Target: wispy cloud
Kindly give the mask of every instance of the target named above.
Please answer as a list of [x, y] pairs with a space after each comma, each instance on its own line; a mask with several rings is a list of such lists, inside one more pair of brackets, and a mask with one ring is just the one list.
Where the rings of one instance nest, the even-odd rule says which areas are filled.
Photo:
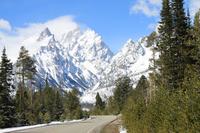
[[[130, 9], [130, 13], [133, 14], [143, 14], [149, 17], [158, 17], [159, 15], [159, 14], [161, 7], [162, 0], [136, 0], [136, 2], [134, 2]], [[191, 15], [194, 16], [196, 12], [200, 9], [200, 0], [186, 0], [189, 5], [190, 11], [191, 11]]]
[[[43, 31], [47, 26], [53, 34], [54, 34], [56, 39], [60, 39], [62, 36], [62, 34], [67, 33], [72, 30], [79, 27], [79, 24], [75, 22], [73, 17], [71, 16], [62, 16], [42, 23], [29, 23], [22, 27], [12, 27], [10, 26], [8, 21], [6, 21], [8, 25], [4, 24], [4, 30], [0, 30], [0, 51], [2, 50], [4, 46], [7, 48], [7, 52], [9, 57], [13, 61], [15, 61], [22, 43], [24, 40], [30, 37], [38, 34]], [[0, 29], [3, 29], [3, 26], [1, 26], [1, 20], [0, 22]]]
[[[159, 15], [160, 13], [162, 0], [136, 0], [133, 4], [130, 9], [130, 14], [142, 14], [148, 17], [153, 17], [157, 19], [159, 19]], [[194, 17], [195, 13], [200, 9], [200, 0], [186, 0], [186, 4], [188, 4], [188, 6], [191, 12], [191, 16]], [[151, 30], [155, 30], [157, 26], [157, 25], [156, 21], [155, 23], [151, 23], [146, 27]]]
[[131, 6], [130, 11], [130, 13], [132, 14], [136, 13], [134, 14], [137, 14], [141, 13], [149, 17], [158, 17], [159, 15], [161, 4], [161, 0], [138, 0]]
[[4, 19], [0, 19], [0, 30], [3, 30], [10, 31], [12, 28], [10, 24], [7, 20]]

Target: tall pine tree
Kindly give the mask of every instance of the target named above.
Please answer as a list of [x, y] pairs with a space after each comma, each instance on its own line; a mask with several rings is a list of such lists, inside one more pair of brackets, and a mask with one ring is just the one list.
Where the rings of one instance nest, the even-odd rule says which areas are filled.
[[64, 111], [65, 118], [70, 119], [80, 119], [82, 116], [82, 112], [80, 103], [78, 95], [78, 91], [75, 89], [73, 89], [73, 90], [67, 93], [66, 93], [64, 101], [65, 105], [65, 113]]
[[46, 78], [46, 84], [44, 90], [44, 111], [47, 115], [47, 112], [50, 116], [50, 120], [53, 120], [54, 106], [55, 106], [54, 102], [55, 98], [55, 94], [53, 88], [49, 86], [49, 84]]
[[4, 127], [10, 127], [14, 125], [15, 111], [13, 99], [11, 96], [11, 92], [13, 87], [12, 84], [13, 68], [12, 64], [8, 58], [7, 59], [6, 50], [4, 47], [3, 52], [1, 57], [0, 72], [0, 127], [6, 128]]
[[150, 93], [151, 93], [149, 89], [149, 83], [147, 79], [144, 75], [142, 75], [135, 89], [135, 91], [139, 93], [139, 95], [143, 97], [145, 100], [146, 106], [148, 102], [148, 101], [150, 98]]
[[54, 105], [55, 103], [54, 108], [55, 106], [54, 111], [54, 120], [60, 120], [61, 115], [63, 114], [64, 110], [63, 104], [62, 97], [59, 91], [55, 91], [55, 98]]
[[23, 87], [25, 87], [25, 81], [32, 81], [37, 71], [36, 70], [35, 62], [33, 58], [29, 55], [28, 50], [27, 51], [23, 45], [20, 49], [20, 51], [18, 59], [16, 64], [17, 70], [17, 72], [16, 72], [19, 77], [20, 81], [21, 82]]
[[114, 100], [116, 104], [118, 109], [118, 113], [120, 113], [121, 109], [122, 110], [125, 103], [132, 88], [131, 81], [129, 77], [124, 76], [124, 77], [119, 78], [116, 82], [116, 87], [114, 93]]
[[158, 62], [158, 68], [160, 69], [161, 75], [161, 80], [165, 88], [169, 88], [171, 90], [175, 90], [179, 88], [181, 88], [184, 78], [184, 73], [186, 66], [187, 62], [186, 58], [188, 53], [189, 53], [188, 42], [188, 32], [189, 27], [188, 20], [189, 20], [185, 13], [183, 5], [184, 4], [183, 0], [172, 0], [172, 3], [168, 0], [163, 0], [163, 6], [161, 12], [161, 19], [159, 31], [160, 37], [160, 44], [159, 42], [158, 47], [160, 54], [160, 58]]
[[19, 56], [17, 60], [16, 67], [16, 74], [18, 77], [20, 82], [18, 84], [18, 88], [16, 96], [17, 115], [19, 122], [19, 124], [24, 125], [30, 124], [29, 123], [28, 118], [30, 114], [29, 113], [29, 103], [30, 99], [28, 99], [33, 97], [29, 97], [28, 92], [29, 92], [28, 87], [28, 81], [32, 86], [32, 82], [34, 77], [36, 73], [36, 69], [35, 62], [31, 56], [29, 55], [28, 50], [27, 51], [23, 45], [20, 50]]
[[161, 17], [160, 25], [159, 30], [159, 42], [157, 48], [158, 46], [158, 50], [160, 53], [160, 57], [158, 61], [158, 67], [160, 71], [160, 75], [162, 75], [160, 80], [161, 80], [162, 85], [163, 85], [167, 88], [171, 88], [173, 87], [172, 84], [173, 81], [171, 75], [171, 70], [173, 66], [171, 65], [173, 64], [172, 60], [170, 60], [172, 57], [173, 56], [171, 51], [172, 47], [172, 40], [173, 26], [172, 15], [172, 11], [171, 7], [170, 2], [169, 0], [163, 0], [162, 4]]
[[184, 78], [184, 73], [186, 65], [186, 53], [184, 52], [188, 51], [187, 41], [188, 37], [188, 29], [187, 18], [184, 9], [184, 1], [182, 0], [172, 0], [173, 18], [173, 46], [171, 50], [172, 54], [172, 58], [171, 56], [173, 66], [172, 69], [172, 79], [173, 83], [172, 85], [173, 89], [181, 88]]
[[98, 92], [96, 96], [96, 101], [95, 106], [97, 109], [102, 110], [105, 108], [105, 104], [102, 100]]

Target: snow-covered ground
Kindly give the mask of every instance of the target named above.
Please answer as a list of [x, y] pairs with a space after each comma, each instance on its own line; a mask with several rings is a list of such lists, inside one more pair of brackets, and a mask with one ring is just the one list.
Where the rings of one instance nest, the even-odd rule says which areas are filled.
[[121, 133], [127, 133], [127, 130], [121, 126], [119, 130], [120, 132]]
[[71, 123], [80, 122], [84, 120], [85, 119], [81, 119], [79, 120], [75, 120], [67, 121], [67, 120], [63, 122], [58, 121], [54, 121], [50, 123], [46, 124], [41, 124], [28, 126], [16, 127], [1, 129], [0, 128], [0, 133], [6, 133], [16, 131], [28, 129], [42, 127], [51, 125], [55, 125], [64, 124]]
[[94, 89], [94, 88], [90, 90], [86, 90], [80, 98], [81, 103], [85, 103], [94, 104], [96, 100], [95, 97], [96, 99], [96, 94], [99, 93], [104, 102], [105, 101], [109, 98], [109, 97], [113, 95], [113, 92], [114, 86], [111, 86], [111, 87], [96, 89]]

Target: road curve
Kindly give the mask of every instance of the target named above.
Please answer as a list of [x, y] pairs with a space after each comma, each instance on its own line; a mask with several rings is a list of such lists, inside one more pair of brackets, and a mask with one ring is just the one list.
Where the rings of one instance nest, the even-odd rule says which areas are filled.
[[83, 121], [74, 123], [70, 123], [59, 125], [54, 125], [48, 126], [37, 128], [30, 129], [18, 131], [12, 132], [13, 133], [100, 133], [101, 130], [105, 125], [114, 120], [118, 117], [114, 116], [92, 116], [91, 119], [90, 119]]

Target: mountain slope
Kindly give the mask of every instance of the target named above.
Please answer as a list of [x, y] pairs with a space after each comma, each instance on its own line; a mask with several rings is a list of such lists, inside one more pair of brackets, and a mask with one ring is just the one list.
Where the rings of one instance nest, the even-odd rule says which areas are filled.
[[104, 68], [104, 64], [108, 64], [113, 55], [112, 53], [102, 40], [100, 36], [93, 31], [89, 29], [83, 32], [77, 29], [68, 33], [64, 34], [60, 41], [55, 40], [54, 35], [50, 32], [48, 28], [47, 28], [38, 35], [34, 35], [33, 37], [29, 38], [22, 43], [30, 52], [36, 61], [37, 71], [38, 71], [37, 78], [37, 86], [43, 86], [46, 78], [47, 78], [50, 84], [59, 88], [70, 90], [70, 89], [75, 88], [82, 92], [86, 89], [90, 88], [95, 85], [99, 78], [99, 75]]
[[93, 88], [86, 90], [81, 98], [82, 103], [94, 103], [95, 101], [95, 96], [98, 91], [102, 98], [106, 99], [110, 96], [113, 95], [114, 85], [115, 81], [120, 77], [125, 75], [130, 77], [133, 83], [134, 86], [142, 75], [146, 75], [147, 76], [149, 72], [150, 59], [152, 58], [152, 53], [153, 55], [151, 48], [146, 47], [146, 39], [145, 41], [139, 40], [139, 41], [135, 43], [130, 39], [124, 44], [124, 45], [122, 49], [111, 59], [111, 62], [107, 67], [104, 72], [101, 76], [99, 81]]
[[130, 39], [124, 44], [122, 48], [118, 53], [114, 55], [104, 42], [101, 37], [94, 31], [90, 29], [83, 31], [76, 29], [67, 33], [63, 34], [60, 40], [56, 40], [53, 33], [47, 28], [42, 31], [42, 32], [31, 37], [27, 39], [22, 43], [30, 52], [30, 53], [36, 61], [36, 66], [38, 72], [36, 78], [37, 82], [36, 86], [40, 87], [45, 84], [45, 79], [47, 79], [51, 85], [64, 90], [70, 90], [75, 88], [79, 90], [82, 94], [81, 101], [84, 103], [94, 103], [95, 97], [98, 91], [104, 99], [105, 99], [112, 94], [115, 80], [121, 76], [126, 75], [132, 78], [133, 83], [137, 82], [141, 75], [147, 75], [150, 62], [148, 61], [152, 56], [151, 49], [146, 47], [146, 40], [142, 41], [134, 42]]

